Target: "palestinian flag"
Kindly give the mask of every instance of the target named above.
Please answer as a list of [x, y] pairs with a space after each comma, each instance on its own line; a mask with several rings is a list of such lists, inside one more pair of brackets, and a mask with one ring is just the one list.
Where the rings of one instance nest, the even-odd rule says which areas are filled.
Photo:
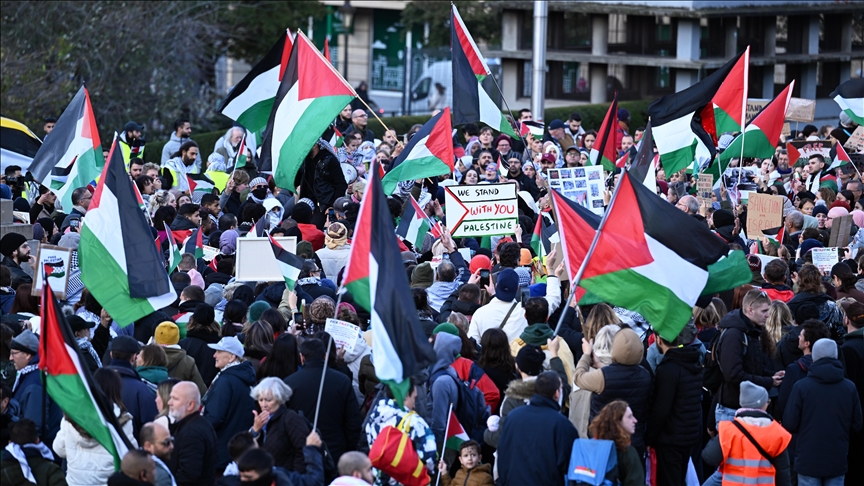
[[343, 284], [353, 297], [355, 303], [370, 312], [371, 318], [373, 357], [377, 377], [391, 388], [397, 402], [401, 405], [409, 389], [409, 377], [435, 361], [435, 355], [420, 325], [396, 238], [392, 236], [394, 231], [393, 222], [382, 186], [376, 160], [369, 172], [371, 176], [357, 218], [351, 252], [345, 272]]
[[60, 201], [65, 211], [72, 211], [71, 193], [74, 189], [86, 186], [100, 175], [101, 170], [105, 164], [100, 139], [87, 89], [82, 86], [58, 120], [53, 130], [39, 149], [30, 165], [29, 170], [35, 180], [52, 189]]
[[830, 95], [840, 107], [842, 111], [848, 115], [857, 125], [864, 125], [864, 78], [854, 78], [843, 83], [833, 92]]
[[126, 173], [122, 152], [115, 141], [91, 201], [86, 218], [82, 220], [79, 254], [79, 265], [83, 282], [92, 294], [120, 326], [125, 326], [155, 311], [171, 304], [177, 297], [165, 270], [163, 257], [154, 246], [149, 226], [139, 206], [133, 184]]
[[640, 143], [635, 157], [631, 164], [629, 171], [637, 181], [641, 181], [651, 192], [656, 194], [657, 190], [656, 177], [656, 168], [655, 161], [657, 156], [654, 152], [654, 145], [653, 132], [650, 121], [649, 121], [642, 135], [642, 139]]
[[[597, 231], [598, 235], [593, 252], [586, 256], [582, 275], [577, 284], [609, 304], [640, 313], [665, 340], [673, 341], [692, 316], [692, 308], [700, 296], [727, 290], [749, 282], [752, 276], [743, 252], [733, 251], [704, 224], [687, 215], [650, 191], [626, 171], [622, 176], [610, 206]], [[584, 234], [573, 234], [562, 227], [562, 241], [572, 242], [585, 239]]]
[[452, 136], [452, 129], [449, 106], [426, 122], [423, 126], [411, 139], [406, 147], [392, 163], [390, 168], [382, 180], [385, 193], [389, 195], [396, 189], [398, 182], [438, 176], [444, 174], [452, 174], [454, 170], [454, 160]]
[[44, 280], [41, 303], [40, 368], [43, 373], [44, 385], [49, 397], [57, 404], [68, 417], [82, 428], [113, 456], [115, 471], [119, 471], [122, 458], [133, 446], [125, 435], [114, 413], [113, 404], [107, 399], [85, 363], [75, 337], [46, 278]]
[[419, 248], [422, 244], [424, 237], [431, 229], [431, 225], [428, 218], [423, 210], [413, 197], [409, 197], [410, 203], [406, 207], [401, 218], [399, 225], [396, 229], [396, 234], [400, 236], [412, 244], [414, 248]]
[[17, 165], [26, 171], [42, 144], [38, 137], [25, 125], [17, 121], [4, 117], [0, 117], [0, 160], [2, 160], [3, 169], [11, 165]]
[[551, 245], [548, 236], [545, 232], [545, 224], [543, 216], [539, 215], [537, 219], [530, 243], [530, 245], [533, 250], [535, 255], [542, 261], [551, 250]]
[[748, 93], [749, 61], [750, 49], [749, 45], [742, 55], [738, 57], [736, 62], [709, 104], [702, 111], [703, 127], [712, 137], [715, 147], [720, 134], [731, 132], [740, 132], [744, 126], [746, 115], [746, 108]]
[[828, 170], [834, 169], [838, 167], [852, 163], [851, 159], [848, 154], [840, 143], [836, 143], [835, 146], [836, 154], [831, 164], [828, 168]]
[[195, 228], [187, 240], [184, 246], [183, 253], [187, 253], [193, 255], [196, 260], [204, 257], [203, 242], [203, 235], [199, 228]]
[[445, 448], [458, 451], [461, 444], [469, 440], [470, 439], [467, 433], [458, 420], [454, 411], [453, 411], [451, 405], [450, 412], [450, 416], [448, 422], [448, 427], [445, 434]]
[[696, 84], [680, 92], [668, 95], [652, 103], [649, 107], [648, 112], [655, 131], [655, 141], [660, 153], [660, 161], [668, 175], [686, 168], [695, 160], [701, 168], [714, 157], [716, 151], [714, 141], [710, 132], [716, 130], [713, 119], [707, 120], [703, 117], [705, 106], [713, 107], [714, 98], [745, 52], [741, 52], [722, 67]]
[[615, 165], [616, 168], [625, 168], [630, 155], [630, 151], [626, 151], [621, 157], [616, 160]]
[[270, 117], [274, 103], [292, 47], [290, 34], [287, 30], [269, 51], [264, 58], [255, 65], [252, 69], [229, 93], [219, 110], [223, 114], [256, 135], [256, 140], [260, 140]]
[[245, 168], [248, 162], [248, 158], [246, 154], [247, 150], [246, 139], [246, 134], [245, 131], [242, 138], [236, 154], [235, 162], [234, 166], [234, 170], [239, 169]]
[[324, 39], [326, 40], [325, 41], [323, 51], [324, 56], [326, 60], [332, 64], [332, 63], [329, 44], [329, 36]]
[[266, 214], [257, 220], [252, 230], [248, 232], [245, 236], [249, 238], [256, 237], [267, 237], [269, 228], [269, 220]]
[[[167, 274], [172, 274], [179, 264], [182, 255], [178, 247], [172, 237], [167, 239], [169, 246], [169, 256]], [[167, 223], [164, 223], [165, 225], [166, 234], [172, 235], [172, 232]], [[157, 248], [161, 253], [161, 248], [157, 237]]]
[[294, 290], [296, 283], [299, 279], [299, 276], [304, 262], [303, 259], [291, 253], [283, 248], [272, 236], [268, 236], [270, 243], [272, 249], [278, 265], [286, 284], [287, 290]]
[[765, 229], [762, 230], [762, 234], [770, 240], [773, 244], [779, 248], [782, 244], [783, 240], [785, 236], [785, 226], [781, 225], [781, 226], [775, 228]]
[[335, 124], [332, 124], [331, 127], [333, 131], [333, 135], [329, 142], [331, 146], [335, 149], [342, 147], [344, 140], [343, 134], [339, 131]]
[[738, 135], [717, 159], [722, 160], [729, 160], [742, 157], [742, 143], [743, 145], [743, 157], [760, 158], [768, 158], [772, 157], [778, 144], [795, 81], [793, 80], [776, 98], [766, 105], [746, 127], [743, 133]]
[[789, 162], [790, 167], [795, 165], [801, 158], [801, 155], [799, 151], [790, 141], [786, 141], [786, 148], [788, 156]]
[[212, 194], [216, 184], [208, 177], [204, 174], [195, 173], [197, 174], [186, 174], [186, 177], [190, 195], [191, 195], [197, 192], [203, 194], [211, 193]]
[[595, 141], [590, 152], [589, 157], [591, 165], [603, 164], [604, 170], [611, 171], [615, 170], [617, 158], [616, 133], [618, 126], [617, 111], [618, 113], [617, 91], [596, 136]]
[[525, 121], [519, 122], [520, 134], [521, 137], [526, 137], [529, 133], [535, 138], [542, 139], [544, 135], [545, 126], [542, 122], [527, 120]]
[[451, 32], [453, 104], [454, 124], [461, 125], [479, 121], [498, 131], [518, 138], [519, 136], [502, 113], [500, 109], [482, 87], [481, 82], [491, 73], [474, 41], [461, 18], [454, 4], [451, 13]]
[[271, 167], [278, 187], [296, 191], [295, 178], [306, 156], [341, 110], [357, 95], [302, 32], [298, 32], [289, 60], [271, 111], [261, 153], [261, 167]]

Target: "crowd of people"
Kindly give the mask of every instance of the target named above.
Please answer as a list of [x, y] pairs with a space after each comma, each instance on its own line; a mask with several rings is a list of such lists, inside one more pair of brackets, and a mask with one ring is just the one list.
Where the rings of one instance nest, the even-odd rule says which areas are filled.
[[[184, 253], [170, 278], [178, 300], [132, 323], [117, 323], [82, 284], [76, 254], [94, 187], [75, 188], [71, 208], [61, 208], [52, 190], [28, 191], [19, 166], [6, 168], [0, 194], [31, 219], [34, 241], [72, 249], [73, 259], [63, 309], [85, 364], [111, 404], [131, 448], [116, 473], [111, 454], [46, 396], [39, 380], [40, 300], [32, 296], [33, 244], [17, 232], [2, 237], [0, 266], [2, 474], [4, 484], [135, 485], [397, 485], [396, 473], [369, 449], [394, 427], [406, 434], [425, 476], [446, 485], [563, 485], [575, 466], [604, 471], [602, 465], [574, 463], [575, 453], [604, 443], [615, 461], [605, 478], [622, 485], [747, 484], [864, 485], [864, 439], [861, 405], [864, 388], [864, 252], [864, 207], [861, 176], [852, 164], [829, 170], [830, 155], [792, 161], [782, 147], [765, 160], [733, 160], [731, 167], [754, 166], [756, 191], [785, 196], [783, 241], [746, 239], [746, 205], [727, 199], [725, 190], [704, 204], [694, 196], [697, 174], [657, 172], [657, 195], [703, 222], [732, 248], [747, 252], [754, 281], [695, 306], [692, 319], [673, 341], [664, 340], [639, 313], [601, 303], [589, 306], [565, 305], [570, 289], [559, 245], [544, 256], [530, 244], [538, 218], [551, 226], [548, 169], [585, 166], [598, 133], [577, 114], [547, 123], [544, 136], [517, 139], [469, 123], [454, 136], [455, 172], [435, 178], [402, 181], [387, 199], [395, 226], [414, 197], [432, 220], [444, 220], [444, 186], [514, 182], [520, 194], [516, 234], [481, 238], [453, 238], [445, 226], [416, 244], [399, 241], [419, 321], [438, 361], [412, 377], [404, 398], [376, 378], [369, 313], [340, 291], [372, 160], [388, 168], [421, 126], [401, 136], [389, 129], [379, 140], [368, 126], [367, 112], [347, 106], [332, 124], [345, 138], [336, 148], [328, 131], [309, 152], [296, 178], [297, 193], [278, 187], [240, 127], [231, 127], [213, 148], [195, 143], [189, 120], [178, 120], [157, 164], [143, 162], [142, 126], [130, 121], [119, 140], [129, 175], [141, 194], [150, 229], [168, 261], [171, 241], [181, 246], [196, 228], [218, 255], [211, 261]], [[305, 261], [293, 291], [282, 282], [237, 281], [236, 244], [262, 220], [269, 235], [297, 237], [296, 254]], [[813, 265], [812, 248], [828, 247], [832, 219], [852, 215], [851, 243], [827, 275]], [[613, 142], [620, 156], [635, 156], [644, 131], [622, 107]], [[844, 144], [856, 126], [842, 113], [837, 128], [808, 126], [790, 138], [826, 138]], [[360, 327], [353, 346], [337, 347], [324, 325], [333, 316]], [[451, 447], [451, 416], [459, 420], [467, 439]], [[514, 122], [533, 120], [532, 112], [523, 108]], [[724, 133], [717, 142], [720, 153], [733, 136]], [[607, 172], [610, 192], [618, 178]]]

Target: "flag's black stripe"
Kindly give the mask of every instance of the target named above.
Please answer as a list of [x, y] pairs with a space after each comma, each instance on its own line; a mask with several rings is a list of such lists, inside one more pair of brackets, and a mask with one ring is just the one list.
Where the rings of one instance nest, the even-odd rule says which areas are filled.
[[220, 113], [233, 100], [242, 93], [248, 89], [252, 81], [258, 76], [281, 64], [281, 60], [286, 40], [287, 33], [283, 33], [279, 40], [270, 50], [253, 68], [231, 91], [223, 102], [219, 109]]
[[272, 131], [277, 111], [283, 100], [294, 84], [296, 84], [299, 78], [298, 69], [298, 56], [299, 44], [301, 41], [299, 33], [292, 47], [285, 73], [278, 89], [267, 125], [264, 131], [263, 141], [261, 147], [261, 151], [260, 164], [261, 170], [272, 170], [273, 166], [271, 148], [273, 135]]
[[480, 120], [480, 104], [478, 91], [481, 87], [457, 36], [455, 24], [455, 18], [451, 13], [451, 33], [453, 104], [453, 125], [462, 125]]
[[46, 138], [36, 154], [28, 170], [37, 181], [44, 182], [58, 162], [65, 154], [76, 137], [77, 123], [83, 116], [86, 97], [83, 85], [57, 121], [50, 135]]
[[838, 86], [838, 88], [829, 95], [832, 99], [839, 95], [845, 99], [864, 98], [864, 78], [855, 78], [847, 81]]
[[651, 166], [654, 162], [654, 147], [653, 134], [650, 120], [643, 133], [642, 141], [640, 143], [640, 147], [635, 158], [631, 164], [629, 171], [637, 181], [644, 181], [646, 178]]

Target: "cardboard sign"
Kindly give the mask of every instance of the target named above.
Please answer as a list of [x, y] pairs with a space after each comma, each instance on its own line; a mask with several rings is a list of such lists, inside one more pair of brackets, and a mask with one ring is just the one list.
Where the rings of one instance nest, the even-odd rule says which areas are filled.
[[48, 276], [48, 281], [58, 300], [66, 300], [66, 296], [69, 277], [69, 273], [71, 269], [71, 261], [72, 249], [44, 244], [39, 246], [36, 257], [37, 264], [30, 296], [41, 296], [43, 284], [43, 269], [46, 265], [51, 268], [51, 272]]
[[821, 154], [826, 158], [826, 162], [830, 163], [830, 152], [833, 145], [833, 141], [827, 140], [808, 141], [800, 140], [791, 141], [792, 146], [798, 150], [802, 158], [806, 159], [815, 154]]
[[749, 194], [747, 208], [747, 237], [753, 239], [763, 236], [762, 230], [779, 227], [782, 223], [783, 205], [783, 197], [753, 192]]
[[557, 190], [565, 197], [572, 201], [581, 205], [598, 215], [603, 215], [605, 203], [604, 195], [605, 189], [604, 183], [603, 167], [598, 165], [593, 166], [553, 169], [547, 171], [550, 188]]
[[839, 261], [838, 254], [838, 249], [835, 247], [830, 247], [828, 248], [813, 248], [811, 251], [813, 264], [825, 275], [829, 274], [833, 266]]
[[351, 323], [331, 318], [327, 318], [325, 325], [325, 331], [331, 335], [338, 348], [344, 348], [347, 353], [351, 353], [355, 346], [357, 338], [360, 333], [360, 327]]
[[[242, 282], [276, 282], [284, 280], [274, 255], [268, 237], [243, 237], [237, 239], [236, 257], [236, 280]], [[285, 250], [296, 254], [297, 237], [276, 237], [274, 238]]]
[[714, 179], [713, 174], [700, 173], [698, 177], [697, 182], [697, 189], [696, 196], [701, 206], [711, 205], [713, 201], [712, 195], [714, 184]]
[[836, 247], [845, 247], [849, 243], [851, 228], [853, 223], [851, 214], [831, 220], [831, 230], [829, 238], [829, 246]]
[[515, 183], [506, 183], [451, 186], [445, 188], [446, 222], [453, 237], [463, 237], [509, 235], [514, 234], [518, 223], [518, 197]]
[[814, 100], [791, 97], [785, 118], [787, 120], [802, 122], [812, 122], [815, 117], [816, 100]]
[[864, 126], [859, 126], [852, 134], [844, 145], [844, 148], [850, 153], [859, 152], [864, 151]]

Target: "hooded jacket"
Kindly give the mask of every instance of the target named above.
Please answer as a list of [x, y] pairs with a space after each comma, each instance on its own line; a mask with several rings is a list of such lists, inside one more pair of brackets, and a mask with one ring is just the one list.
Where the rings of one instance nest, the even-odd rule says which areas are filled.
[[[78, 426], [74, 425], [64, 417], [61, 422], [60, 429], [52, 445], [53, 449], [58, 456], [67, 460], [66, 482], [71, 486], [100, 486], [105, 484], [110, 476], [114, 473], [114, 465], [113, 456], [98, 442]], [[114, 411], [122, 427], [122, 431], [131, 441], [133, 446], [138, 445], [133, 436], [132, 423], [132, 416], [127, 413], [120, 413], [119, 407], [115, 405]]]
[[[54, 462], [43, 457], [38, 449], [32, 444], [27, 444], [21, 448], [26, 457], [27, 462], [36, 481], [39, 486], [67, 486], [67, 482], [63, 470]], [[20, 485], [31, 484], [23, 474], [20, 463], [9, 451], [2, 449], [0, 453], [0, 482], [4, 485]]]
[[819, 310], [819, 320], [823, 321], [828, 327], [831, 332], [831, 338], [840, 343], [846, 331], [843, 323], [844, 319], [842, 314], [839, 308], [831, 297], [824, 293], [816, 294], [808, 292], [800, 292], [786, 304], [794, 317], [800, 305], [806, 302], [811, 302], [816, 305]]
[[783, 328], [783, 336], [780, 341], [776, 344], [776, 359], [783, 367], [787, 367], [803, 356], [803, 352], [798, 347], [798, 343], [799, 335], [802, 329], [801, 326], [792, 326]]
[[[541, 347], [545, 355], [543, 366], [544, 370], [552, 370], [551, 364], [552, 356], [548, 348], [547, 341], [554, 338], [554, 330], [546, 323], [539, 323], [528, 326], [517, 339], [511, 341], [510, 346], [511, 354], [515, 357], [521, 348], [526, 344], [530, 344]], [[562, 339], [559, 342], [558, 357], [563, 365], [565, 374], [561, 376], [562, 382], [564, 388], [563, 393], [566, 401], [574, 382], [575, 372], [575, 363], [573, 354], [567, 342]]]
[[[431, 426], [438, 443], [443, 443], [450, 404], [452, 403], [455, 411], [459, 403], [459, 390], [456, 382], [459, 378], [452, 365], [461, 351], [461, 341], [458, 337], [445, 333], [439, 333], [435, 339], [434, 348], [437, 358], [432, 370], [430, 381], [430, 392], [429, 396], [432, 409], [432, 421]], [[454, 379], [447, 379], [440, 375], [436, 375], [440, 370]]]
[[780, 284], [776, 284], [764, 283], [761, 287], [772, 301], [778, 300], [787, 303], [793, 299], [795, 295], [794, 291], [788, 286]]
[[767, 358], [762, 350], [760, 343], [762, 329], [754, 324], [739, 310], [734, 310], [725, 316], [718, 325], [723, 333], [718, 344], [718, 361], [724, 380], [718, 392], [718, 402], [725, 407], [735, 409], [740, 408], [739, 399], [741, 381], [749, 381], [770, 390], [773, 385], [772, 374], [764, 368]]
[[469, 325], [468, 337], [475, 339], [476, 342], [480, 342], [482, 335], [486, 330], [499, 327], [512, 306], [513, 310], [508, 317], [505, 325], [501, 329], [508, 335], [508, 341], [512, 341], [518, 338], [528, 325], [521, 302], [517, 298], [513, 307], [514, 301], [507, 302], [495, 297], [488, 304], [477, 309]]
[[29, 275], [11, 258], [4, 255], [0, 264], [9, 268], [11, 275], [11, 287], [16, 290], [22, 284], [28, 284], [32, 283], [32, 277]]
[[296, 412], [282, 405], [271, 416], [263, 431], [263, 435], [258, 440], [261, 447], [269, 452], [274, 458], [275, 466], [299, 472], [305, 472], [306, 468], [303, 455], [303, 449], [306, 443], [306, 438], [309, 434], [311, 429], [306, 420]]
[[484, 433], [484, 442], [493, 447], [497, 448], [500, 437], [500, 432], [505, 420], [509, 413], [518, 408], [528, 404], [530, 399], [535, 393], [535, 385], [536, 377], [531, 377], [526, 379], [520, 379], [511, 381], [506, 390], [500, 411], [500, 421], [498, 430], [494, 431], [487, 429]]
[[215, 367], [214, 351], [206, 345], [217, 343], [220, 339], [219, 334], [199, 329], [187, 331], [186, 338], [179, 340], [179, 346], [186, 351], [187, 355], [193, 358], [203, 381], [208, 388], [219, 370]]
[[226, 368], [219, 373], [207, 393], [202, 399], [203, 411], [202, 416], [209, 421], [217, 435], [217, 449], [218, 453], [217, 468], [223, 468], [231, 462], [231, 458], [228, 452], [228, 444], [230, 440], [236, 433], [246, 431], [252, 426], [254, 418], [252, 411], [256, 405], [256, 401], [251, 396], [250, 391], [256, 382], [256, 376], [254, 368], [249, 361], [243, 361], [238, 364]]
[[426, 289], [429, 306], [433, 308], [436, 312], [440, 312], [444, 303], [454, 291], [457, 291], [462, 284], [458, 279], [451, 282], [435, 281], [431, 286]]
[[170, 428], [174, 439], [174, 449], [170, 457], [168, 464], [178, 486], [193, 486], [214, 484], [216, 475], [217, 453], [217, 439], [216, 434], [210, 422], [198, 413], [193, 412], [176, 423]]
[[481, 464], [470, 470], [461, 467], [452, 479], [445, 470], [441, 477], [441, 484], [445, 486], [494, 486], [494, 481], [492, 471], [492, 466], [489, 464]]
[[823, 478], [845, 475], [848, 467], [847, 458], [850, 433], [862, 430], [862, 408], [855, 385], [849, 380], [844, 378], [843, 367], [837, 358], [822, 358], [812, 363], [807, 376], [794, 385], [785, 411], [783, 426], [790, 432], [797, 435], [797, 441], [794, 464], [796, 472], [802, 475]]
[[614, 338], [611, 352], [612, 364], [599, 369], [589, 371], [591, 364], [591, 355], [583, 355], [576, 368], [575, 382], [579, 387], [592, 392], [589, 421], [598, 415], [605, 405], [617, 399], [625, 400], [630, 406], [637, 420], [636, 431], [632, 438], [632, 445], [641, 452], [644, 448], [644, 437], [647, 420], [649, 398], [652, 391], [652, 379], [648, 370], [641, 366], [644, 353], [644, 348], [636, 333], [627, 327], [618, 332]]
[[775, 403], [773, 415], [777, 421], [783, 423], [783, 415], [794, 385], [806, 376], [813, 363], [812, 354], [807, 354], [785, 367], [785, 374], [782, 382], [779, 388], [778, 396]]
[[699, 348], [685, 346], [680, 348], [670, 348], [664, 354], [663, 360], [657, 366], [655, 375], [651, 409], [648, 417], [646, 440], [649, 445], [684, 447], [693, 446], [701, 441], [701, 393], [702, 371]]
[[178, 379], [182, 381], [191, 381], [197, 385], [202, 396], [207, 393], [207, 387], [204, 383], [195, 362], [194, 358], [188, 356], [185, 350], [176, 345], [171, 346], [162, 346], [168, 358], [168, 364], [167, 368], [169, 377]]

